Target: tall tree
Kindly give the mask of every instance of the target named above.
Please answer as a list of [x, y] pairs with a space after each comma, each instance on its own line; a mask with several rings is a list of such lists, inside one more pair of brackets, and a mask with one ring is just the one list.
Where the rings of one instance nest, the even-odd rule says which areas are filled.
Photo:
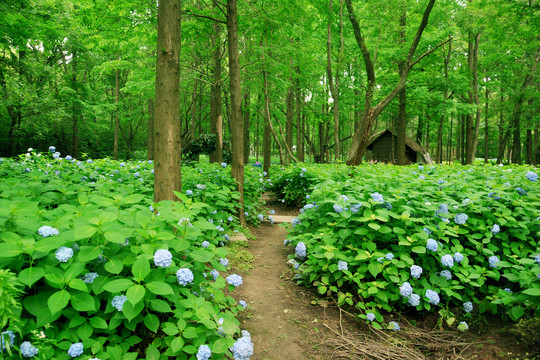
[[158, 26], [157, 49], [155, 109], [155, 120], [154, 133], [155, 145], [154, 178], [154, 201], [158, 202], [162, 200], [176, 200], [177, 198], [173, 191], [181, 191], [181, 133], [180, 110], [180, 84], [179, 71], [181, 24], [181, 0], [160, 0], [158, 10]]

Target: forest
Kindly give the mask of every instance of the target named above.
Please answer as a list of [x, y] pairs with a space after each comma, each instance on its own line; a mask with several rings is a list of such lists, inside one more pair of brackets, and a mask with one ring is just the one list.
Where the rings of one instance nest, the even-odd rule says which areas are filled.
[[[367, 159], [364, 154], [371, 135], [389, 128], [396, 136], [391, 162], [405, 164], [405, 138], [419, 143], [436, 163], [449, 162], [473, 163], [475, 158], [534, 164], [539, 161], [538, 81], [540, 5], [533, 0], [355, 1], [257, 1], [251, 0], [238, 2], [238, 41], [244, 162], [278, 154], [282, 164], [298, 161], [358, 163]], [[30, 147], [43, 150], [53, 143], [60, 153], [78, 158], [152, 159], [156, 71], [157, 1], [49, 0], [5, 0], [0, 5], [0, 122], [0, 156], [15, 156]], [[216, 1], [182, 1], [179, 64], [179, 118], [184, 162], [192, 152], [213, 152], [213, 160], [220, 159], [223, 143], [226, 154], [231, 152], [232, 123], [226, 4]]]

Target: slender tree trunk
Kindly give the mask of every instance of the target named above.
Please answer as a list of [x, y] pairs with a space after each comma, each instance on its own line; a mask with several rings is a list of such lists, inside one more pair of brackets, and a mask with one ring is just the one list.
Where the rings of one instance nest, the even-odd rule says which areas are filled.
[[485, 128], [484, 137], [485, 144], [484, 145], [484, 163], [487, 164], [489, 159], [489, 137], [488, 118], [489, 96], [489, 91], [487, 87], [486, 86], [485, 99], [485, 105], [484, 124]]
[[537, 122], [534, 135], [533, 152], [533, 165], [537, 166], [540, 161], [540, 126]]
[[527, 129], [526, 132], [526, 163], [529, 164], [533, 164], [533, 140], [532, 129]]
[[[403, 87], [398, 96], [399, 103], [397, 121], [397, 165], [406, 165], [408, 161], [406, 154], [406, 128], [407, 122], [406, 91], [406, 87]], [[399, 40], [400, 46], [404, 46], [406, 42], [406, 20], [407, 16], [406, 7], [406, 3], [402, 3], [403, 8], [400, 15], [399, 22]], [[405, 60], [398, 63], [398, 70], [401, 77], [406, 68]]]
[[149, 160], [153, 160], [154, 158], [154, 103], [153, 99], [148, 99], [147, 103], [148, 113], [148, 130], [147, 153], [147, 159]]
[[216, 135], [216, 150], [210, 154], [210, 162], [216, 162], [221, 163], [223, 160], [223, 123], [222, 112], [221, 89], [221, 54], [220, 39], [221, 27], [216, 21], [213, 25], [213, 31], [211, 35], [212, 49], [213, 47], [212, 57], [214, 66], [213, 73], [213, 82], [211, 88], [210, 133]]
[[120, 106], [119, 102], [120, 98], [120, 70], [116, 68], [115, 75], [115, 102], [116, 106], [115, 115], [114, 136], [113, 155], [113, 159], [116, 160], [118, 159], [119, 135], [119, 125], [120, 123], [119, 118]]
[[[281, 143], [273, 127], [271, 122], [270, 107], [270, 102], [268, 88], [267, 72], [263, 69], [264, 92], [265, 102], [265, 112], [266, 122], [268, 129], [270, 133], [274, 139], [275, 145], [277, 146], [281, 165], [285, 164], [285, 160], [283, 155], [283, 151]], [[266, 129], [265, 131], [265, 137], [266, 135]], [[266, 165], [266, 159], [265, 162]]]
[[[199, 80], [196, 77], [193, 81], [192, 103], [191, 112], [191, 123], [189, 127], [189, 141], [193, 141], [195, 138], [195, 132], [197, 125], [197, 100], [198, 96], [197, 93]], [[199, 66], [199, 60], [197, 55], [195, 53], [195, 60], [194, 67], [196, 70]], [[193, 44], [194, 49], [196, 44]]]
[[244, 190], [244, 184], [243, 135], [243, 126], [241, 108], [241, 88], [239, 58], [238, 37], [237, 16], [237, 0], [227, 0], [227, 27], [228, 49], [229, 61], [231, 122], [232, 162], [231, 174], [237, 183], [237, 188], [240, 194], [238, 209], [238, 214], [241, 224], [245, 225], [244, 208], [244, 200], [243, 196]]
[[[264, 163], [263, 167], [263, 171], [270, 175], [271, 155], [271, 150], [272, 142], [271, 135], [272, 137], [271, 130], [271, 124], [268, 120], [270, 116], [269, 111], [269, 107], [267, 95], [267, 91], [265, 90], [265, 106], [264, 108], [266, 121], [264, 123], [263, 146], [263, 161]], [[265, 89], [266, 89], [266, 85], [264, 85]]]
[[327, 26], [327, 65], [326, 70], [327, 76], [327, 80], [332, 98], [333, 102], [334, 133], [334, 143], [335, 148], [334, 155], [337, 161], [340, 157], [340, 151], [339, 128], [339, 106], [338, 81], [336, 77], [336, 84], [334, 85], [333, 77], [332, 72], [332, 56], [331, 51], [332, 37], [331, 26], [333, 14], [333, 0], [329, 0], [329, 16]]
[[[447, 161], [449, 166], [451, 164], [452, 156], [452, 145], [453, 139], [452, 135], [453, 131], [453, 120], [454, 119], [450, 118], [450, 130], [448, 135], [447, 150]], [[442, 162], [442, 154], [441, 156], [441, 164]]]
[[477, 33], [476, 36], [469, 32], [468, 53], [468, 66], [471, 77], [472, 75], [471, 83], [471, 87], [468, 92], [469, 96], [469, 104], [476, 106], [476, 118], [473, 118], [472, 114], [467, 114], [466, 133], [466, 157], [465, 164], [473, 164], [475, 158], [477, 139], [476, 125], [479, 124], [481, 110], [479, 105], [478, 86], [478, 54], [479, 42], [481, 33]]
[[250, 148], [249, 129], [250, 131], [250, 117], [251, 105], [250, 101], [251, 95], [249, 88], [246, 88], [244, 94], [244, 98], [243, 102], [244, 106], [243, 113], [243, 130], [244, 152], [243, 156], [244, 164], [249, 164]]
[[448, 67], [452, 50], [452, 42], [449, 34], [449, 38], [448, 45], [449, 43], [448, 52], [444, 56], [444, 72], [445, 82], [443, 94], [443, 110], [440, 119], [438, 131], [437, 148], [436, 163], [442, 163], [443, 159], [443, 131], [444, 123], [446, 115], [446, 104], [448, 97]]
[[160, 0], [158, 10], [158, 27], [155, 104], [155, 127], [154, 196], [154, 201], [158, 202], [162, 200], [178, 200], [173, 191], [181, 192], [181, 124], [180, 120], [179, 63], [180, 47], [181, 5], [180, 0]]
[[297, 134], [296, 142], [297, 148], [297, 157], [299, 162], [304, 162], [304, 125], [302, 117], [302, 107], [303, 101], [301, 92], [300, 87], [300, 70], [298, 65], [295, 69], [296, 78], [295, 81], [296, 111], [296, 126]]
[[75, 94], [73, 98], [72, 121], [72, 151], [73, 157], [78, 158], [79, 154], [79, 135], [78, 122], [80, 114], [79, 109], [77, 102], [77, 89], [76, 85], [77, 81], [77, 53], [75, 50], [73, 53], [71, 64], [72, 62], [72, 88]]

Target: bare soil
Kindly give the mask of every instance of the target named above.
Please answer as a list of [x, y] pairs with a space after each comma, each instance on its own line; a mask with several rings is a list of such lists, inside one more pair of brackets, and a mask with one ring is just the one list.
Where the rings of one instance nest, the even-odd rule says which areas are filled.
[[[246, 300], [248, 307], [241, 317], [241, 327], [251, 333], [254, 349], [252, 360], [319, 360], [344, 359], [535, 359], [516, 345], [516, 341], [494, 327], [487, 326], [489, 333], [478, 336], [471, 331], [464, 333], [434, 331], [436, 317], [417, 319], [414, 314], [395, 315], [400, 324], [405, 324], [407, 328], [399, 332], [375, 330], [363, 322], [359, 322], [334, 305], [332, 301], [321, 297], [311, 289], [296, 285], [292, 278], [294, 274], [287, 264], [287, 256], [291, 250], [282, 245], [288, 231], [285, 227], [264, 222], [259, 227], [250, 229], [255, 238], [249, 241], [249, 251], [255, 256], [254, 268], [243, 276], [244, 284], [235, 291], [236, 298]], [[297, 215], [297, 209], [287, 208], [269, 198], [264, 198], [269, 209], [274, 209], [277, 215]]]

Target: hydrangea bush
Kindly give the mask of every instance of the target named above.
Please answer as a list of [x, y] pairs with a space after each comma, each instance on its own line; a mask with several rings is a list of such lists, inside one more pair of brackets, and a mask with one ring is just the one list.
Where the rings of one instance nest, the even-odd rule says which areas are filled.
[[[183, 202], [166, 201], [156, 204], [151, 201], [153, 188], [152, 164], [147, 162], [126, 162], [122, 164], [111, 160], [80, 161], [34, 152], [17, 160], [6, 159], [0, 165], [0, 266], [11, 272], [15, 281], [2, 285], [2, 290], [16, 299], [2, 311], [2, 331], [14, 335], [12, 345], [2, 347], [16, 358], [63, 359], [75, 358], [88, 359], [160, 359], [164, 356], [182, 359], [194, 358], [201, 348], [214, 359], [230, 358], [237, 339], [243, 339], [235, 314], [245, 308], [230, 296], [235, 287], [242, 285], [236, 276], [229, 286], [225, 280], [226, 267], [219, 260], [227, 257], [225, 234], [239, 225], [233, 217], [235, 192], [230, 175], [218, 165], [202, 165], [197, 169], [184, 166], [186, 185], [193, 184], [193, 198], [177, 193]], [[259, 207], [257, 200], [262, 188], [258, 181], [258, 174], [246, 175], [246, 206]], [[204, 190], [194, 185], [206, 181]]]
[[[297, 277], [301, 283], [316, 286], [321, 294], [336, 296], [339, 305], [347, 303], [359, 309], [359, 317], [366, 319], [366, 313], [376, 315], [374, 326], [380, 326], [383, 313], [403, 309], [419, 311], [438, 311], [451, 324], [458, 318], [467, 318], [487, 311], [509, 317], [513, 320], [540, 315], [539, 303], [540, 295], [540, 218], [539, 183], [534, 181], [535, 177], [521, 167], [480, 166], [476, 167], [455, 166], [397, 167], [381, 164], [356, 167], [354, 178], [342, 181], [342, 171], [337, 171], [338, 182], [332, 178], [315, 186], [308, 202], [294, 222], [286, 243], [292, 247], [290, 257], [298, 263]], [[306, 257], [298, 256], [299, 243]], [[516, 192], [517, 187], [524, 189], [527, 195]], [[296, 246], [296, 254], [291, 253]]]

